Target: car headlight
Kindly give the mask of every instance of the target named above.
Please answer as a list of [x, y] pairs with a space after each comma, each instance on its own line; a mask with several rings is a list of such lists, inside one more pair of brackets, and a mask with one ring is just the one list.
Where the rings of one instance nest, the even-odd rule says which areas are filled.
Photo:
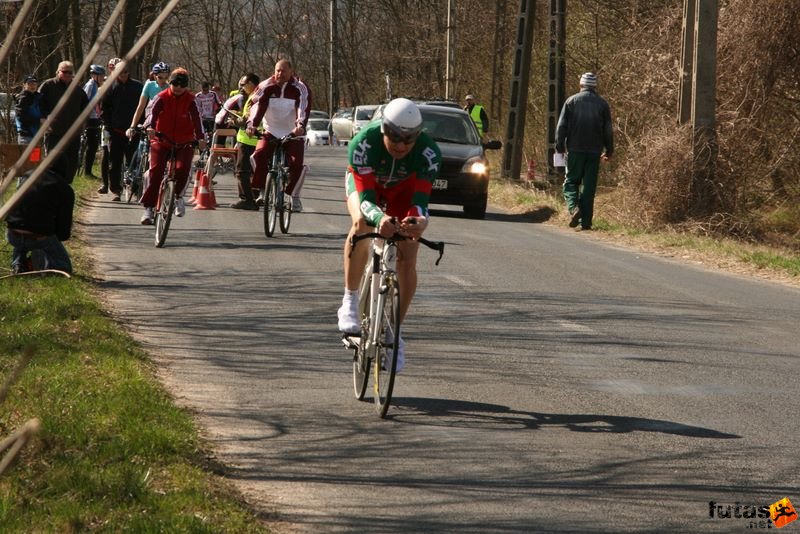
[[472, 174], [477, 174], [482, 175], [487, 173], [488, 169], [487, 164], [485, 160], [479, 157], [474, 157], [476, 158], [472, 158], [465, 163], [462, 168], [462, 172]]

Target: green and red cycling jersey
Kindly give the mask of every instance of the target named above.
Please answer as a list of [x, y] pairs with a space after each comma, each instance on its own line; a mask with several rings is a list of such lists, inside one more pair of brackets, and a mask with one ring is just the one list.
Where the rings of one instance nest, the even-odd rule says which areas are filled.
[[[385, 147], [380, 122], [375, 122], [362, 129], [349, 143], [349, 161], [346, 188], [347, 196], [354, 192], [358, 192], [361, 211], [369, 224], [377, 227], [384, 214], [400, 218], [408, 216], [428, 217], [428, 205], [433, 183], [438, 176], [441, 164], [441, 152], [434, 140], [424, 132], [418, 136], [412, 149], [406, 156], [399, 160], [392, 157]], [[385, 205], [385, 210], [380, 207]]]

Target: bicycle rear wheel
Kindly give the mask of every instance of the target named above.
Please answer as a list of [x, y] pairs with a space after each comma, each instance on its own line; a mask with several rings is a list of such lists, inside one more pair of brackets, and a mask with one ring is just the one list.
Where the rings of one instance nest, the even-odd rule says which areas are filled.
[[374, 325], [374, 328], [379, 328], [379, 349], [375, 358], [374, 373], [374, 396], [375, 406], [381, 418], [386, 416], [390, 403], [395, 379], [400, 335], [400, 310], [399, 289], [395, 280], [389, 285], [383, 298], [382, 308], [380, 312], [380, 324]]
[[264, 229], [266, 237], [272, 237], [274, 233], [277, 220], [277, 198], [278, 194], [276, 177], [275, 173], [271, 172], [268, 175], [267, 179], [264, 202]]
[[163, 247], [167, 236], [175, 206], [174, 190], [175, 182], [171, 180], [166, 179], [161, 191], [161, 203], [155, 214], [155, 243], [156, 247]]
[[369, 304], [371, 300], [371, 289], [372, 265], [370, 261], [365, 269], [360, 285], [359, 318], [360, 316], [360, 337], [358, 350], [354, 356], [353, 365], [353, 379], [355, 396], [359, 400], [363, 399], [368, 385], [371, 357], [366, 348], [366, 341], [369, 336]]
[[[279, 198], [279, 216], [281, 233], [285, 234], [288, 232], [292, 213], [291, 208], [291, 200], [290, 196], [284, 192], [280, 192], [278, 196]], [[282, 185], [286, 183], [288, 177], [283, 176], [284, 180], [280, 180]]]

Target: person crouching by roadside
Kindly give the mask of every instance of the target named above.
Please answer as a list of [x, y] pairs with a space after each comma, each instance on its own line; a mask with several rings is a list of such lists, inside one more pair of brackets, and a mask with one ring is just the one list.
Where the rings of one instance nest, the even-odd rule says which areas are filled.
[[72, 266], [69, 254], [62, 243], [71, 237], [72, 217], [75, 197], [73, 189], [57, 169], [52, 169], [44, 173], [7, 216], [7, 240], [13, 248], [12, 257], [12, 273], [19, 274], [28, 271], [28, 253], [34, 250], [41, 250], [45, 257], [45, 269], [55, 269], [71, 274]]

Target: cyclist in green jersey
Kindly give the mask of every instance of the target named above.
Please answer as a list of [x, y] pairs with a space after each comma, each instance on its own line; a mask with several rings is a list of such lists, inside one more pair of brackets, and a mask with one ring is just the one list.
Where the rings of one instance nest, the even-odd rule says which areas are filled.
[[[385, 108], [380, 122], [375, 121], [363, 129], [349, 142], [349, 164], [346, 176], [347, 204], [352, 223], [344, 248], [344, 268], [345, 288], [341, 306], [338, 312], [338, 327], [342, 333], [357, 333], [360, 329], [358, 318], [359, 282], [369, 256], [369, 246], [366, 240], [351, 247], [351, 236], [368, 232], [371, 225], [383, 236], [390, 237], [397, 233], [413, 239], [399, 242], [397, 268], [400, 287], [400, 314], [402, 323], [409, 308], [417, 286], [416, 262], [419, 243], [413, 240], [423, 234], [429, 223], [428, 204], [433, 182], [437, 178], [441, 163], [441, 152], [433, 139], [422, 130], [422, 116], [416, 105], [408, 99], [398, 98], [390, 102]], [[404, 363], [404, 343], [401, 337], [397, 365], [398, 372]]]

